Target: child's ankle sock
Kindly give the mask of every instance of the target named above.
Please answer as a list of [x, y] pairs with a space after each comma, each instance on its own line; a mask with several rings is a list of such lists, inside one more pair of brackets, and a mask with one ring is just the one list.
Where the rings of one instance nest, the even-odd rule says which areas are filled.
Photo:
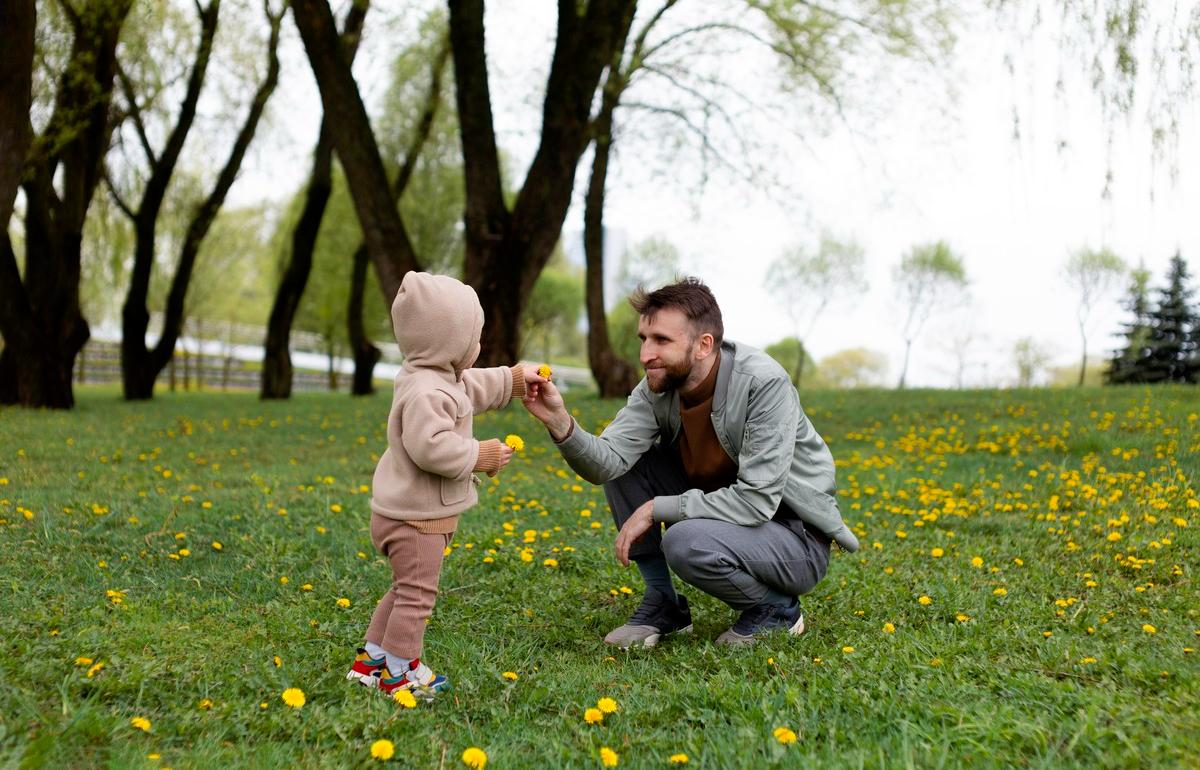
[[410, 666], [412, 659], [405, 658], [385, 651], [388, 671], [393, 677], [404, 676], [410, 671]]
[[364, 648], [368, 655], [374, 660], [378, 660], [386, 657], [386, 651], [379, 645], [369, 641], [364, 644]]

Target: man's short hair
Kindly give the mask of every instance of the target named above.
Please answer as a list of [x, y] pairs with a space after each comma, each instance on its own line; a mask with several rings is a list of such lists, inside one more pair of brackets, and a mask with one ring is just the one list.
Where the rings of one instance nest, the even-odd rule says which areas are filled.
[[721, 311], [712, 292], [699, 278], [690, 277], [662, 287], [652, 292], [647, 292], [639, 285], [630, 296], [629, 302], [639, 315], [651, 320], [660, 309], [675, 308], [683, 312], [690, 322], [696, 337], [706, 332], [713, 336], [715, 346], [719, 347], [723, 339], [723, 321]]

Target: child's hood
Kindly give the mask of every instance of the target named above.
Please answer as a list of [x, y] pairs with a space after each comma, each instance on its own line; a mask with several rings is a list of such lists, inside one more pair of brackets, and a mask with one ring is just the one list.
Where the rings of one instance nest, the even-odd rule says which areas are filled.
[[484, 314], [476, 292], [473, 288], [451, 277], [413, 271], [406, 274], [392, 305], [391, 314], [397, 341], [407, 365], [451, 371], [456, 378], [462, 371], [474, 363], [484, 319]]

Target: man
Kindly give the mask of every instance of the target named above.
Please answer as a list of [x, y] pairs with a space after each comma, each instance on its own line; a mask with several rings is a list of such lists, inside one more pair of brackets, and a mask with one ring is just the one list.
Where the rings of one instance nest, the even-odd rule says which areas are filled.
[[710, 290], [697, 279], [688, 279], [647, 294], [640, 290], [630, 299], [639, 316], [640, 360], [647, 374], [600, 437], [586, 432], [571, 418], [557, 389], [548, 382], [531, 388], [524, 406], [547, 427], [565, 460], [581, 477], [603, 486], [619, 532], [614, 549], [623, 566], [634, 560], [646, 584], [644, 599], [627, 623], [607, 634], [605, 642], [623, 647], [655, 645], [664, 635], [692, 630], [691, 613], [686, 599], [675, 592], [671, 574], [741, 611], [737, 621], [716, 640], [724, 644], [752, 644], [757, 636], [779, 628], [798, 635], [805, 629], [797, 596], [808, 593], [826, 575], [831, 539], [852, 552], [859, 544], [842, 520], [836, 504], [834, 462], [826, 445], [807, 420], [786, 371], [761, 351], [723, 339], [722, 314]]

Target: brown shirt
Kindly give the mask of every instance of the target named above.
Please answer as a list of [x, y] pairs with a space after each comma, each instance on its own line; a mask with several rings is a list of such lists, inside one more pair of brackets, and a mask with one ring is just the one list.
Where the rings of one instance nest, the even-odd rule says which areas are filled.
[[682, 431], [679, 442], [680, 455], [685, 472], [693, 485], [705, 493], [733, 485], [737, 476], [737, 466], [720, 444], [711, 420], [712, 404], [720, 362], [720, 352], [718, 351], [709, 375], [693, 391], [680, 393], [680, 410], [682, 422]]

